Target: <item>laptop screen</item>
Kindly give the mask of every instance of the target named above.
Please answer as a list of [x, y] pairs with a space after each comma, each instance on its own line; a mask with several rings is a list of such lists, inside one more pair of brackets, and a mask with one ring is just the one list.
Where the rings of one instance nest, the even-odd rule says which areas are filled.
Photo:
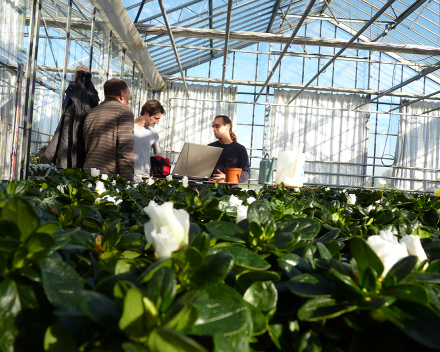
[[189, 143], [185, 143], [172, 173], [174, 175], [180, 175], [198, 177], [210, 177], [219, 158], [223, 150], [222, 148], [208, 146]]

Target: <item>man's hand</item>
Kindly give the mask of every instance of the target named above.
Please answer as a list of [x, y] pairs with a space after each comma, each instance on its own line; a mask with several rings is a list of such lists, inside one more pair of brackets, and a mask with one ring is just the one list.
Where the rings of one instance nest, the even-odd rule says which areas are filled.
[[212, 180], [216, 181], [220, 183], [222, 183], [226, 181], [226, 178], [224, 173], [223, 173], [218, 169], [217, 168], [218, 173], [217, 174], [213, 174]]
[[77, 72], [79, 71], [83, 71], [83, 72], [87, 73], [89, 72], [87, 67], [84, 65], [79, 65], [81, 66], [77, 66], [74, 73], [72, 80], [72, 81], [76, 81], [77, 76]]

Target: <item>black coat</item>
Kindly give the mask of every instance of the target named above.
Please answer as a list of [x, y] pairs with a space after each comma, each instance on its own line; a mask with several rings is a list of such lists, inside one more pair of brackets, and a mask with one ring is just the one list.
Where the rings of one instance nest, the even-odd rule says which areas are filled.
[[76, 81], [70, 84], [66, 91], [67, 101], [63, 109], [63, 113], [53, 137], [46, 150], [44, 156], [55, 164], [57, 168], [65, 169], [73, 167], [78, 168], [82, 168], [84, 164], [86, 155], [83, 134], [83, 129], [84, 121], [89, 111], [98, 105], [99, 101], [98, 93], [95, 88], [91, 80], [91, 74], [82, 71], [78, 71]]

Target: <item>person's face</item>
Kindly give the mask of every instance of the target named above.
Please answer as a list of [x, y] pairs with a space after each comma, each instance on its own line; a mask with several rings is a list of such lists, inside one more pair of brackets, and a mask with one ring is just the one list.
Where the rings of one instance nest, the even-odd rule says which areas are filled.
[[148, 126], [152, 126], [159, 123], [160, 120], [162, 116], [162, 113], [156, 113], [155, 115], [151, 115], [151, 116], [146, 112], [144, 116], [145, 116], [145, 121]]
[[229, 134], [230, 125], [229, 124], [225, 125], [223, 119], [221, 118], [216, 118], [213, 122], [212, 126], [215, 137], [218, 139], [228, 136]]
[[130, 90], [128, 87], [126, 90], [121, 92], [121, 102], [126, 105], [129, 105], [130, 101], [132, 98], [132, 96], [130, 94]]

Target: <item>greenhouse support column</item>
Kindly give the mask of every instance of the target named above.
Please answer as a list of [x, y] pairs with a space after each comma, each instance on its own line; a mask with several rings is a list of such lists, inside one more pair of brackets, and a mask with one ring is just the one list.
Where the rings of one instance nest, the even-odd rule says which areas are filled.
[[106, 67], [107, 75], [107, 80], [109, 80], [111, 65], [111, 61], [112, 43], [111, 39], [112, 37], [112, 31], [110, 30], [108, 41], [108, 45], [107, 56], [108, 54], [107, 60], [108, 58]]
[[228, 0], [227, 14], [226, 29], [225, 40], [224, 49], [224, 53], [223, 66], [222, 75], [221, 96], [221, 100], [223, 100], [224, 96], [224, 86], [226, 71], [226, 63], [228, 56], [228, 48], [229, 38], [230, 26], [232, 7], [232, 0]]
[[[35, 0], [32, 5], [31, 22], [29, 29], [28, 55], [26, 67], [26, 87], [24, 103], [23, 130], [20, 152], [20, 179], [26, 178], [27, 174], [27, 169], [29, 156], [32, 125], [33, 108], [35, 84], [36, 64], [38, 48], [39, 29], [41, 14], [41, 2], [37, 8], [37, 3]], [[29, 146], [25, 145], [28, 140]], [[32, 77], [31, 72], [33, 72]]]
[[20, 63], [18, 63], [17, 72], [17, 85], [18, 83], [16, 98], [16, 106], [14, 120], [12, 130], [12, 138], [10, 168], [9, 176], [11, 181], [15, 179], [16, 165], [17, 148], [19, 133], [19, 125], [21, 109], [21, 103], [23, 79], [24, 72], [23, 69], [23, 65]]
[[93, 58], [93, 54], [94, 36], [95, 27], [96, 17], [96, 9], [94, 6], [93, 10], [91, 27], [90, 34], [90, 50], [89, 57], [89, 72], [93, 71], [92, 70]]
[[59, 106], [59, 114], [61, 115], [63, 108], [63, 102], [65, 94], [67, 69], [69, 53], [70, 43], [70, 32], [71, 22], [72, 4], [73, 0], [69, 0], [67, 19], [66, 28], [66, 32], [65, 53], [64, 60], [63, 73], [61, 90]]
[[124, 75], [125, 77], [124, 73], [125, 59], [126, 52], [125, 47], [122, 52], [122, 55], [120, 69], [120, 79], [124, 80]]
[[[269, 103], [269, 98], [270, 88], [266, 86], [266, 98], [265, 117], [264, 121], [263, 138], [263, 158], [268, 149], [268, 133], [267, 129], [268, 129], [269, 118], [271, 107]], [[271, 59], [272, 43], [269, 44], [268, 66], [268, 75], [270, 74], [271, 66]]]

